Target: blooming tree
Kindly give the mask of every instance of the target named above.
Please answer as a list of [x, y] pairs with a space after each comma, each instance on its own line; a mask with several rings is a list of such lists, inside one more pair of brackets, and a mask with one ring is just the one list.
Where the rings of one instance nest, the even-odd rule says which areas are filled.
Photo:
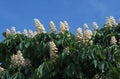
[[60, 31], [57, 31], [56, 27], [53, 21], [50, 21], [50, 32], [46, 32], [44, 27], [42, 23], [37, 19], [34, 19], [36, 27], [36, 31], [35, 31], [24, 29], [23, 32], [17, 31], [16, 30], [14, 26], [9, 30], [8, 28], [3, 34], [5, 38], [2, 42], [0, 42], [0, 77], [2, 79], [120, 79], [120, 23], [115, 21], [114, 17], [112, 16], [111, 16], [107, 18], [106, 22], [102, 28], [98, 29], [98, 26], [96, 22], [93, 22], [93, 31], [90, 30], [87, 24], [84, 24], [84, 29], [80, 28], [77, 29], [76, 34], [76, 35], [72, 34], [69, 30], [69, 25], [67, 21], [60, 22]]

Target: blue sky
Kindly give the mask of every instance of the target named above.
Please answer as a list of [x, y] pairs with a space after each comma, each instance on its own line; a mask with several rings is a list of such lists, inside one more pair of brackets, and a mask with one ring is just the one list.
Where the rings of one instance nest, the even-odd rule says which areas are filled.
[[87, 23], [91, 29], [92, 27], [92, 22], [97, 22], [100, 27], [105, 23], [106, 19], [106, 17], [113, 16], [118, 20], [120, 16], [120, 8], [119, 6], [120, 0], [0, 0], [0, 41], [3, 40], [2, 33], [7, 30], [5, 29], [8, 28], [10, 29], [13, 26], [15, 26], [17, 31], [18, 30], [23, 31], [24, 28], [28, 29], [32, 29], [35, 30], [34, 18], [38, 18], [44, 26], [47, 31], [49, 30], [49, 23], [51, 20], [54, 21], [54, 22], [58, 29], [59, 29], [59, 22], [62, 21], [66, 20], [69, 24], [70, 28], [70, 31], [74, 33], [75, 35], [77, 27], [83, 27], [83, 23]]

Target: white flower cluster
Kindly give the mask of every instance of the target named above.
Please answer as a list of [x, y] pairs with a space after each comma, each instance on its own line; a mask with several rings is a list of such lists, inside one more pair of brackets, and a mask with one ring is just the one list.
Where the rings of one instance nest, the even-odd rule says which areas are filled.
[[[109, 27], [116, 26], [117, 25], [116, 21], [113, 16], [111, 16], [107, 18], [106, 23], [108, 25], [110, 26]], [[108, 27], [108, 26], [104, 25], [106, 26], [104, 27]]]
[[87, 24], [84, 24], [84, 30], [90, 29], [89, 28]]
[[55, 25], [53, 21], [50, 21], [50, 32], [57, 32], [56, 26]]
[[92, 31], [90, 30], [89, 29], [87, 24], [84, 24], [84, 39], [89, 40], [87, 39], [91, 39], [92, 35]]
[[63, 21], [65, 22], [60, 22], [60, 33], [63, 33], [65, 31], [69, 31], [69, 26], [67, 22], [68, 21]]
[[14, 26], [10, 28], [12, 29], [11, 30], [7, 29], [6, 30], [6, 37], [8, 37], [12, 34], [16, 34], [16, 30]]
[[5, 69], [0, 66], [0, 73], [2, 73]]
[[34, 19], [36, 27], [37, 34], [38, 33], [45, 33], [45, 28], [44, 27], [38, 19]]
[[[46, 33], [45, 29], [43, 25], [38, 19], [34, 19], [35, 24], [36, 28], [36, 31], [34, 32], [31, 30], [24, 29], [22, 33], [24, 36], [28, 36], [28, 37], [32, 38], [37, 34], [42, 33]], [[63, 33], [65, 31], [69, 31], [69, 26], [67, 22], [68, 21], [63, 21], [65, 22], [60, 22], [60, 32]], [[17, 33], [15, 27], [12, 27], [11, 30], [7, 29], [6, 30], [6, 37], [8, 37], [13, 34], [21, 34], [20, 30], [19, 32], [18, 30]], [[56, 33], [57, 31], [56, 27], [53, 21], [50, 21], [50, 32], [52, 32]]]
[[98, 30], [98, 26], [99, 27], [96, 22], [93, 22], [93, 25], [94, 31]]
[[12, 34], [11, 33], [9, 29], [6, 29], [6, 37], [8, 37]]
[[49, 42], [50, 48], [50, 58], [54, 60], [57, 56], [58, 49], [53, 41], [51, 42]]
[[65, 30], [69, 31], [69, 26], [67, 21], [64, 21], [65, 29]]
[[[15, 27], [12, 27], [11, 30], [7, 29], [6, 30], [6, 37], [9, 37], [10, 35], [21, 34], [20, 30], [19, 32], [18, 30], [17, 33]], [[27, 29], [24, 29], [22, 34], [31, 38], [32, 38], [37, 34], [36, 30], [34, 33], [32, 30], [27, 31]]]
[[83, 33], [81, 28], [78, 28], [77, 31], [76, 36], [79, 42], [80, 41], [84, 43], [88, 43], [89, 42], [91, 44], [94, 42], [91, 40], [92, 36], [92, 32], [93, 31], [89, 30], [89, 28], [87, 24], [84, 24], [84, 33]]
[[78, 40], [82, 40], [83, 39], [83, 35], [82, 30], [83, 29], [79, 28], [77, 30], [76, 36]]
[[20, 50], [18, 50], [16, 55], [13, 54], [11, 57], [11, 66], [13, 67], [17, 67], [30, 66], [30, 62], [27, 58], [27, 60], [24, 59], [23, 55]]
[[112, 35], [111, 40], [112, 41], [110, 41], [112, 45], [116, 45], [117, 41], [114, 35], [113, 37]]
[[16, 34], [16, 30], [14, 26], [11, 28], [11, 34]]
[[27, 29], [24, 29], [23, 31], [23, 35], [26, 36], [28, 36], [28, 32]]
[[29, 29], [30, 30], [24, 29], [22, 34], [25, 36], [27, 36], [31, 38], [32, 38], [37, 34], [36, 30], [34, 33], [33, 31]]

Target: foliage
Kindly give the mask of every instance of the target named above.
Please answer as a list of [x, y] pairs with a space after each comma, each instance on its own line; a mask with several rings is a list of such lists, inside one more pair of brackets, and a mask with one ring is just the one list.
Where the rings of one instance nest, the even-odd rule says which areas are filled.
[[[5, 36], [6, 32], [2, 34], [7, 38], [1, 42], [0, 43], [0, 60], [2, 63], [1, 67], [3, 67], [5, 71], [0, 72], [0, 78], [3, 79], [101, 79], [120, 79], [120, 46], [119, 42], [120, 36], [120, 24], [119, 24], [115, 26], [117, 27], [104, 27], [98, 30], [93, 34], [91, 39], [87, 41], [93, 40], [93, 44], [91, 44], [83, 42], [78, 41], [78, 40], [75, 35], [68, 31], [64, 31], [63, 33], [55, 33], [51, 32], [45, 33], [40, 33], [36, 35], [32, 38], [30, 38], [22, 34], [15, 34], [11, 35], [8, 37]], [[18, 49], [19, 51], [20, 49], [25, 59], [29, 59], [31, 64], [30, 66], [16, 67], [11, 67], [11, 57], [13, 54], [17, 54]], [[50, 42], [53, 41], [58, 49], [57, 57], [53, 59], [51, 59], [49, 42]], [[116, 36], [117, 44], [113, 46], [110, 42], [112, 36]]]

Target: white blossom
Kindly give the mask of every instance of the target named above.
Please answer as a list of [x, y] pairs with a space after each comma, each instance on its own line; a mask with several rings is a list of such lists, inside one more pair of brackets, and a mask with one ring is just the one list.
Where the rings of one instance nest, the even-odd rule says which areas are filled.
[[106, 22], [107, 26], [108, 24], [110, 28], [111, 27], [114, 25], [115, 27], [117, 25], [116, 21], [113, 16], [111, 16], [107, 18]]
[[51, 59], [53, 59], [54, 60], [57, 56], [58, 49], [53, 41], [51, 42], [49, 42], [50, 48], [50, 55]]
[[77, 31], [76, 35], [77, 39], [81, 40], [83, 37], [82, 29], [80, 28], [78, 28]]
[[21, 34], [21, 32], [19, 31], [17, 31], [17, 34]]
[[92, 31], [87, 28], [89, 28], [87, 24], [84, 24], [84, 40], [88, 40], [92, 38]]
[[26, 36], [28, 35], [28, 33], [27, 29], [24, 29], [23, 31], [23, 35]]
[[[11, 57], [11, 66], [14, 67], [22, 67], [27, 65], [25, 64], [29, 62], [26, 62], [26, 61], [23, 56], [23, 55], [20, 50], [18, 50], [16, 55], [13, 54]], [[30, 66], [30, 63], [29, 64]]]
[[33, 38], [34, 34], [32, 30], [29, 30], [28, 33], [28, 37]]
[[43, 25], [42, 25], [38, 19], [34, 19], [36, 27], [37, 34], [38, 33], [45, 33], [45, 29]]
[[11, 65], [19, 67], [24, 65], [24, 60], [26, 59], [24, 59], [22, 54], [20, 50], [18, 52], [17, 50], [17, 55], [14, 55], [14, 53], [11, 57]]
[[87, 30], [88, 29], [88, 25], [86, 24], [84, 24], [84, 30]]
[[60, 32], [63, 33], [65, 31], [69, 31], [69, 26], [67, 22], [68, 21], [61, 22], [60, 20]]
[[93, 40], [91, 40], [89, 41], [90, 45], [93, 45]]
[[9, 37], [11, 35], [11, 31], [8, 29], [6, 29], [6, 37]]
[[37, 34], [36, 30], [33, 34], [33, 36], [37, 35]]
[[112, 41], [110, 41], [112, 45], [116, 45], [117, 41], [114, 35], [113, 37], [112, 35], [111, 40]]
[[14, 26], [12, 27], [11, 28], [11, 34], [16, 34], [16, 30]]
[[0, 66], [0, 73], [2, 73], [5, 69]]
[[92, 31], [88, 29], [84, 31], [84, 38], [87, 39], [91, 39], [92, 37]]
[[90, 43], [89, 40], [90, 39], [83, 38], [82, 42], [83, 44], [87, 44]]
[[50, 31], [52, 32], [56, 32], [57, 30], [55, 25], [53, 21], [50, 21]]
[[93, 22], [93, 27], [95, 32], [98, 28], [98, 26], [96, 22]]
[[105, 29], [106, 28], [110, 26], [104, 25]]
[[63, 22], [60, 22], [60, 31], [62, 34], [65, 30], [65, 26]]
[[64, 21], [65, 29], [67, 31], [69, 31], [69, 26], [67, 21]]

